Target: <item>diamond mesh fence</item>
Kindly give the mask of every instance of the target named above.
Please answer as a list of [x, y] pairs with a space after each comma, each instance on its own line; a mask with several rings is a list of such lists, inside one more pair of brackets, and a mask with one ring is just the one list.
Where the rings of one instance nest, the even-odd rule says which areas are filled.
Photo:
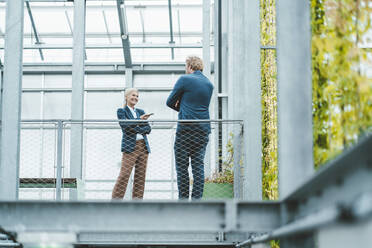
[[61, 121], [33, 123], [29, 122], [23, 123], [21, 128], [20, 179], [19, 199], [93, 200], [184, 199], [209, 199], [242, 198], [244, 179], [242, 125], [240, 121], [160, 121], [124, 121], [101, 120], [97, 121]]

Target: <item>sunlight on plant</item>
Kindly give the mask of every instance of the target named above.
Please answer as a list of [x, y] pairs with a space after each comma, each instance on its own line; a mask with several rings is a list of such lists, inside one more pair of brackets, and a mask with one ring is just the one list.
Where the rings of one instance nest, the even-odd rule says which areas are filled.
[[355, 143], [359, 138], [367, 133], [371, 133], [372, 119], [372, 80], [366, 76], [361, 67], [361, 63], [372, 65], [371, 56], [367, 56], [367, 50], [359, 48], [363, 43], [364, 34], [371, 28], [371, 10], [367, 0], [311, 0], [312, 20], [312, 54], [313, 76], [313, 124], [314, 158], [315, 168], [319, 167], [339, 154], [346, 148]]

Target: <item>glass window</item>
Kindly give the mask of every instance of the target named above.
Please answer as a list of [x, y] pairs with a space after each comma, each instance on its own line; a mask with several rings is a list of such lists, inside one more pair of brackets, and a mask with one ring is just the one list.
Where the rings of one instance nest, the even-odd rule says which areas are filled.
[[51, 75], [46, 74], [45, 76], [45, 80], [44, 87], [47, 88], [71, 88], [72, 86], [72, 76], [71, 74], [67, 74]]
[[[157, 1], [125, 1], [127, 25], [132, 46], [158, 44], [166, 45], [170, 43], [168, 1], [163, 0]], [[72, 35], [74, 12], [73, 3], [67, 2], [60, 3], [56, 2], [51, 3], [45, 2], [31, 2], [30, 4], [37, 31], [42, 45], [67, 45], [73, 47]], [[88, 1], [86, 11], [86, 46], [103, 45], [121, 45], [120, 30], [116, 1]], [[202, 0], [173, 0], [172, 5], [172, 17], [174, 38], [175, 44], [201, 44], [202, 36]], [[170, 49], [131, 49], [133, 63], [156, 62], [178, 62], [184, 60], [184, 54], [193, 54], [193, 51], [181, 52], [175, 52], [175, 59], [172, 60]], [[24, 49], [24, 62], [28, 63], [51, 62], [72, 62], [72, 49], [43, 49], [44, 60], [40, 59], [39, 49]], [[122, 49], [106, 49], [86, 49], [87, 62], [124, 62]], [[25, 9], [24, 22], [24, 46], [35, 46], [36, 42], [27, 8]], [[0, 46], [3, 46], [2, 42], [5, 30], [5, 3], [0, 3]], [[49, 25], [52, 18], [54, 25]]]
[[5, 3], [0, 3], [0, 31], [1, 31], [0, 35], [2, 36], [5, 32], [5, 18], [6, 20], [5, 10], [6, 6]]
[[173, 110], [166, 106], [166, 102], [167, 98], [168, 97], [170, 92], [155, 91], [151, 92], [141, 92], [140, 90], [139, 97], [139, 101], [137, 105], [137, 107], [142, 109], [147, 113], [154, 113], [154, 115], [149, 119], [176, 119], [177, 115], [177, 112]]
[[91, 33], [89, 32], [98, 33], [102, 33], [107, 32], [106, 29], [104, 20], [104, 15], [108, 16], [105, 14], [103, 14], [103, 10], [102, 10], [99, 8], [89, 8], [88, 6], [86, 13], [86, 33]]
[[44, 119], [70, 119], [71, 117], [71, 93], [69, 92], [55, 92], [51, 93], [47, 92], [44, 96]]
[[[185, 6], [175, 7], [173, 13], [172, 11], [173, 20], [177, 20], [176, 23], [177, 28], [179, 24], [181, 34], [183, 32], [188, 32], [192, 31], [195, 32], [199, 32], [201, 33], [203, 29], [203, 24], [202, 19], [203, 21], [202, 11], [202, 7], [201, 5], [199, 6], [191, 6], [187, 7]], [[179, 23], [178, 22], [179, 19]]]
[[159, 87], [166, 87], [170, 88], [174, 86], [174, 84], [178, 78], [179, 76], [180, 75], [170, 74], [151, 74], [153, 75], [145, 74], [135, 74], [134, 77], [134, 86], [137, 87], [146, 87], [150, 88]]
[[[5, 3], [0, 3], [0, 47], [5, 47], [4, 46], [4, 42], [5, 30]], [[4, 58], [4, 53], [2, 48], [0, 48], [0, 56], [1, 64], [3, 64]]]
[[88, 74], [86, 79], [87, 83], [87, 88], [102, 88], [113, 87], [124, 88], [126, 84], [125, 81], [125, 74], [109, 74], [111, 75], [103, 74]]
[[114, 49], [86, 49], [87, 58], [87, 62], [118, 62], [122, 63], [124, 62], [123, 49], [121, 48], [116, 48]]
[[[38, 6], [33, 3], [30, 3], [31, 10], [38, 33], [42, 34], [43, 33], [71, 33], [66, 16], [65, 11], [67, 9], [59, 4], [55, 4], [56, 8], [51, 5]], [[26, 7], [25, 12], [24, 18], [25, 22], [24, 32], [29, 33], [32, 31], [31, 23], [28, 14]], [[69, 14], [70, 20], [73, 26], [73, 15]], [[53, 20], [51, 26], [51, 19]]]
[[41, 117], [41, 94], [37, 92], [25, 92], [23, 93], [22, 94], [22, 111], [21, 115], [22, 119], [40, 119]]
[[[23, 63], [40, 63], [42, 61], [40, 55], [39, 50], [35, 49], [24, 49], [23, 52]], [[43, 52], [44, 58], [46, 58], [45, 56], [44, 49]]]
[[22, 88], [41, 88], [42, 86], [42, 75], [40, 74], [38, 75], [23, 75], [22, 80]]
[[124, 98], [124, 94], [121, 92], [88, 92], [86, 95], [86, 110], [85, 119], [117, 119], [117, 109], [123, 106]]

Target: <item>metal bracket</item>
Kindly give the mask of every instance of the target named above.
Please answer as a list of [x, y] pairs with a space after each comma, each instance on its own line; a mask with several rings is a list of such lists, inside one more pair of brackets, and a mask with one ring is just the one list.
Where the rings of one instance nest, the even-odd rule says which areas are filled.
[[225, 233], [226, 232], [218, 232], [217, 235], [216, 240], [219, 242], [224, 242], [226, 240]]

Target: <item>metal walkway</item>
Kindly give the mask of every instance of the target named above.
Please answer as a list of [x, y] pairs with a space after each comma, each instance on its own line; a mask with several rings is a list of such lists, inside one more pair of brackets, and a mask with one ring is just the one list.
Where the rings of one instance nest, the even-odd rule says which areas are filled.
[[[312, 244], [316, 241], [320, 247], [334, 247], [323, 233], [328, 231], [327, 238], [332, 230], [346, 228], [351, 239], [358, 233], [355, 247], [360, 247], [367, 242], [371, 242], [371, 235], [359, 230], [372, 230], [372, 135], [362, 140], [358, 145], [347, 151], [323, 168], [286, 198], [279, 202], [254, 202], [234, 200], [224, 201], [179, 202], [171, 201], [85, 202], [8, 201], [0, 202], [0, 224], [6, 230], [17, 234], [17, 242], [24, 243], [40, 242], [48, 236], [56, 242], [70, 242], [76, 245], [101, 246], [133, 245], [144, 246], [159, 245], [163, 247], [174, 246], [232, 246], [241, 247], [276, 239], [286, 238], [284, 242], [289, 242], [307, 247], [306, 243]], [[15, 245], [10, 241], [6, 241], [7, 246]], [[345, 242], [336, 247], [347, 247]]]

